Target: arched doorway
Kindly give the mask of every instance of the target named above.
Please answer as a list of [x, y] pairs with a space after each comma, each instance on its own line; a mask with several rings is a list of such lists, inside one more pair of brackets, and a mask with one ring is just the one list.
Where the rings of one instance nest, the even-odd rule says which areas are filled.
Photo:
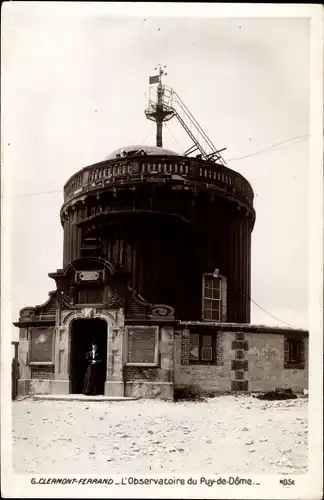
[[91, 350], [91, 345], [93, 341], [97, 343], [100, 355], [103, 361], [102, 366], [102, 370], [101, 393], [104, 394], [104, 385], [106, 377], [107, 353], [107, 322], [101, 319], [96, 318], [94, 319], [77, 319], [71, 322], [71, 328], [70, 362], [70, 393], [77, 394], [81, 394], [83, 390], [84, 381], [87, 368], [86, 353]]

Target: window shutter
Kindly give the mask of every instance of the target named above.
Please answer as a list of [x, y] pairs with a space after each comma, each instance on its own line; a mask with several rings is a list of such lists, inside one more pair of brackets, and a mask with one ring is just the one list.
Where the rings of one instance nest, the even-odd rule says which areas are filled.
[[304, 352], [305, 348], [304, 350], [305, 341], [303, 338], [300, 342], [300, 363], [305, 363], [305, 357]]
[[202, 361], [212, 361], [212, 347], [202, 347], [201, 353], [201, 357]]
[[192, 334], [191, 332], [190, 337], [190, 345], [191, 347], [195, 347], [199, 345], [199, 335], [197, 334]]
[[212, 336], [210, 335], [202, 335], [202, 343], [203, 347], [211, 347], [212, 345]]
[[284, 340], [284, 364], [288, 364], [289, 362], [289, 342], [287, 337], [285, 337]]
[[78, 292], [78, 303], [81, 304], [98, 304], [103, 302], [103, 288], [101, 287], [88, 287], [86, 288], [80, 288]]
[[189, 358], [190, 360], [197, 361], [199, 360], [199, 335], [195, 334], [190, 334], [190, 339]]

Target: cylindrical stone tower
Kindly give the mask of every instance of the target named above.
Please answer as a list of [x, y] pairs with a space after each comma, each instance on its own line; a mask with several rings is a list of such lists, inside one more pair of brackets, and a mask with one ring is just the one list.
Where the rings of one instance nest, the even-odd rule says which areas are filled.
[[222, 165], [204, 160], [178, 155], [174, 152], [159, 147], [131, 146], [116, 151], [107, 157], [105, 161], [84, 168], [69, 179], [64, 188], [64, 203], [61, 210], [61, 220], [64, 230], [64, 266], [81, 256], [101, 256], [118, 268], [130, 272], [133, 289], [149, 302], [168, 304], [174, 308], [176, 318], [186, 321], [215, 320], [214, 316], [203, 318], [203, 300], [204, 276], [221, 275], [226, 282], [226, 315], [221, 317], [223, 321], [245, 323], [250, 321], [251, 253], [251, 235], [255, 218], [253, 206], [253, 191], [247, 180], [238, 173]]

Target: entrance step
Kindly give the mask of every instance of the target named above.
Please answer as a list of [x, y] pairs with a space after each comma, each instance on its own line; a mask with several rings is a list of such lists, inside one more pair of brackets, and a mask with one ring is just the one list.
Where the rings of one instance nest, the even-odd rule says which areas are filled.
[[75, 394], [61, 395], [57, 394], [53, 395], [34, 395], [32, 399], [38, 400], [61, 401], [74, 401], [97, 402], [101, 402], [118, 401], [122, 402], [127, 401], [134, 401], [140, 399], [139, 397], [112, 397], [100, 395], [94, 396], [89, 396], [81, 394]]

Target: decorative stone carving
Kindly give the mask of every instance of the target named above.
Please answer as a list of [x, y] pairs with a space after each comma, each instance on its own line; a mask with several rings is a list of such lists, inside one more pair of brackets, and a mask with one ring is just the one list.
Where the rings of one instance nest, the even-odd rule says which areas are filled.
[[114, 352], [119, 350], [119, 344], [118, 342], [113, 342], [111, 345], [112, 352], [113, 350]]
[[59, 353], [59, 372], [61, 375], [64, 371], [64, 360], [65, 350], [62, 348], [60, 348]]
[[113, 329], [111, 335], [111, 337], [112, 343], [116, 342], [118, 338], [118, 330]]
[[274, 357], [277, 355], [277, 350], [272, 347], [273, 346], [267, 345], [263, 348], [263, 349], [261, 353], [264, 356], [269, 357], [267, 358]]
[[170, 317], [174, 316], [174, 310], [171, 306], [165, 305], [153, 305], [150, 310], [149, 313], [150, 315], [158, 317]]
[[108, 299], [108, 307], [110, 308], [114, 308], [118, 309], [122, 307], [122, 305], [123, 301], [121, 296], [118, 292], [116, 288], [112, 288], [109, 290]]
[[86, 319], [90, 319], [94, 318], [95, 314], [95, 310], [92, 308], [83, 308], [81, 312], [82, 317]]
[[30, 319], [34, 317], [36, 313], [35, 308], [25, 308], [21, 310], [20, 313], [21, 318], [28, 319], [26, 318]]
[[64, 344], [66, 341], [66, 334], [67, 336], [66, 329], [64, 327], [60, 327], [59, 330], [59, 340], [60, 344]]
[[70, 297], [67, 293], [62, 290], [60, 290], [57, 295], [57, 299], [60, 306], [63, 307], [69, 308], [70, 306]]

